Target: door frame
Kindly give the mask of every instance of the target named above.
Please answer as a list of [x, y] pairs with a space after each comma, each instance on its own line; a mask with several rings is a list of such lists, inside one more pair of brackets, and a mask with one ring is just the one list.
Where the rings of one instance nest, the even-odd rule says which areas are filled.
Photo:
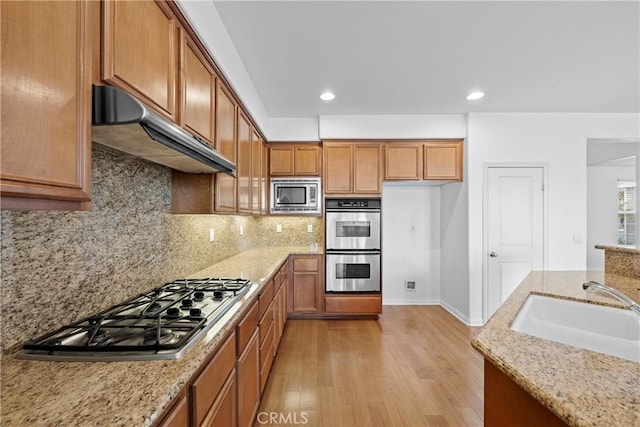
[[490, 168], [541, 168], [543, 174], [542, 178], [544, 187], [543, 194], [543, 245], [543, 270], [547, 270], [548, 262], [548, 195], [549, 191], [548, 166], [548, 162], [516, 162], [512, 163], [506, 162], [485, 162], [483, 165], [483, 220], [482, 243], [482, 254], [483, 258], [482, 265], [482, 307], [483, 325], [488, 321], [487, 309], [488, 291], [488, 240], [487, 236], [488, 232], [488, 177]]

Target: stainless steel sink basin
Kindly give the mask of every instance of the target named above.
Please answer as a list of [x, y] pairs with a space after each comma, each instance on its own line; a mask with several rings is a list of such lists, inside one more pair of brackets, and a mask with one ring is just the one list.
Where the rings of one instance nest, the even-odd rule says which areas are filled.
[[537, 295], [529, 295], [511, 325], [512, 330], [572, 346], [618, 357], [640, 363], [640, 317], [630, 310]]

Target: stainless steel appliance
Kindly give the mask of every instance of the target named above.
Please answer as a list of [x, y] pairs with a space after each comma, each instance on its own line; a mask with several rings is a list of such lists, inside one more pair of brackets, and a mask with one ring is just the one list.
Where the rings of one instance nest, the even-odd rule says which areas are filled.
[[251, 287], [250, 281], [245, 279], [228, 279], [207, 278], [203, 279], [183, 279], [168, 283], [94, 315], [80, 320], [45, 335], [26, 342], [17, 357], [21, 359], [71, 361], [103, 361], [176, 359], [180, 357], [228, 311]]
[[381, 202], [379, 198], [356, 199], [326, 199], [325, 204], [325, 267], [326, 292], [380, 292], [381, 288]]
[[309, 178], [271, 178], [270, 208], [270, 212], [274, 214], [289, 214], [293, 213], [312, 214], [322, 214], [322, 206], [321, 179], [317, 177]]
[[219, 172], [235, 176], [236, 165], [221, 155], [205, 142], [155, 113], [140, 101], [129, 94], [114, 87], [93, 85], [93, 94], [92, 140], [126, 153], [188, 173], [215, 173]]

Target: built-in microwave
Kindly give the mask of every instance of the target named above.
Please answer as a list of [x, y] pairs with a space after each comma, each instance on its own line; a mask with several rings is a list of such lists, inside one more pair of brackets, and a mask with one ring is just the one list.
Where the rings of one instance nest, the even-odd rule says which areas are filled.
[[294, 213], [322, 215], [322, 204], [321, 179], [317, 177], [308, 178], [304, 178], [271, 178], [270, 207], [270, 213], [275, 214], [290, 214]]

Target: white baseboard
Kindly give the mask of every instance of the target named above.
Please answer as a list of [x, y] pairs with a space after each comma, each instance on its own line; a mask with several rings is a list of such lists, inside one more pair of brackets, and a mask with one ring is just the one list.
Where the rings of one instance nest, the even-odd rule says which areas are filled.
[[484, 324], [481, 318], [470, 318], [442, 300], [428, 299], [411, 300], [399, 299], [392, 299], [388, 300], [384, 300], [382, 304], [391, 306], [396, 305], [400, 306], [405, 305], [439, 305], [450, 313], [459, 320], [465, 324], [472, 327], [483, 326]]

